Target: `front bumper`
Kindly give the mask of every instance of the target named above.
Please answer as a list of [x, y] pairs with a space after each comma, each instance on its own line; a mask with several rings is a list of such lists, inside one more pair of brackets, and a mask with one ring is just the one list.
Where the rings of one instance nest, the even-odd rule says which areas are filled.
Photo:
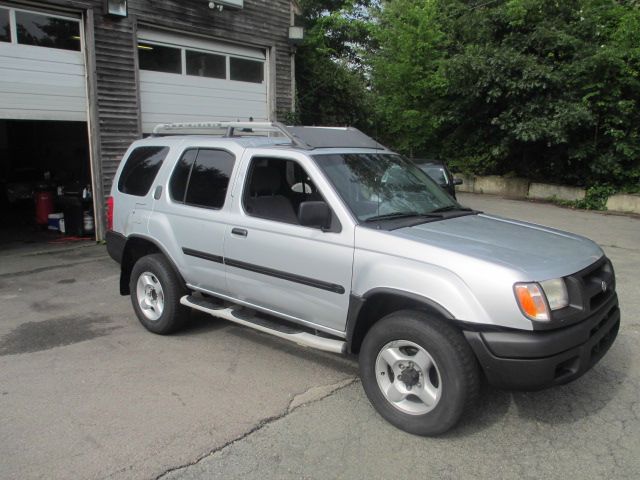
[[612, 345], [618, 333], [620, 318], [617, 295], [613, 295], [611, 299], [585, 320], [572, 326], [550, 331], [463, 331], [490, 383], [498, 388], [525, 390], [537, 390], [569, 382], [581, 376], [598, 362]]

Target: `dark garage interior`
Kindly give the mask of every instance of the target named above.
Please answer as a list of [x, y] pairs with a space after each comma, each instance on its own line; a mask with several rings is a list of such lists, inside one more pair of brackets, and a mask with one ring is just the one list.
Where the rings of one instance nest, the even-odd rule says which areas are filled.
[[90, 161], [87, 126], [85, 122], [16, 120], [0, 120], [0, 248], [5, 249], [40, 243], [63, 243], [93, 238], [94, 232]]

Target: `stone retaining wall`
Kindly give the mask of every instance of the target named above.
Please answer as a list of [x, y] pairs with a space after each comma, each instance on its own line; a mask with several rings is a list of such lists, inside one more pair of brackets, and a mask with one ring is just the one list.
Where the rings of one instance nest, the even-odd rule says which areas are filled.
[[[494, 176], [479, 176], [458, 174], [454, 176], [463, 180], [462, 185], [456, 186], [456, 191], [472, 193], [502, 195], [511, 198], [543, 200], [558, 200], [573, 201], [585, 199], [586, 189], [577, 187], [530, 182], [525, 178]], [[640, 214], [640, 194], [616, 194], [609, 198], [606, 205], [606, 210]]]

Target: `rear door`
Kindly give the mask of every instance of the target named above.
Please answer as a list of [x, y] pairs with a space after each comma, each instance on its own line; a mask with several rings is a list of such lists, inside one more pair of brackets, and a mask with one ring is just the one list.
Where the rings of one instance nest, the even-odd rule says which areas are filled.
[[169, 173], [165, 191], [156, 203], [153, 219], [150, 223], [150, 233], [155, 238], [162, 238], [164, 243], [173, 254], [183, 276], [189, 285], [196, 288], [224, 294], [228, 293], [223, 260], [224, 234], [231, 216], [225, 207], [228, 201], [229, 186], [236, 163], [236, 153], [230, 149], [205, 146], [192, 146], [183, 150], [173, 170]]

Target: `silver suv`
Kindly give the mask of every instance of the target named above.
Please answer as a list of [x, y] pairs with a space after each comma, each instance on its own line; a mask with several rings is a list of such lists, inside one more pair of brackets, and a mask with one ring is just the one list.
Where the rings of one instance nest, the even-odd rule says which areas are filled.
[[413, 434], [434, 435], [450, 429], [477, 395], [482, 372], [491, 384], [508, 389], [538, 389], [571, 381], [586, 372], [606, 353], [617, 335], [620, 318], [612, 264], [594, 242], [570, 233], [490, 215], [461, 206], [411, 162], [352, 128], [285, 127], [279, 124], [204, 123], [158, 125], [153, 136], [133, 143], [118, 168], [108, 204], [107, 251], [121, 265], [120, 292], [130, 296], [138, 319], [151, 333], [168, 334], [181, 327], [194, 309], [310, 347], [332, 352], [358, 355], [363, 389], [378, 412], [394, 425]]

